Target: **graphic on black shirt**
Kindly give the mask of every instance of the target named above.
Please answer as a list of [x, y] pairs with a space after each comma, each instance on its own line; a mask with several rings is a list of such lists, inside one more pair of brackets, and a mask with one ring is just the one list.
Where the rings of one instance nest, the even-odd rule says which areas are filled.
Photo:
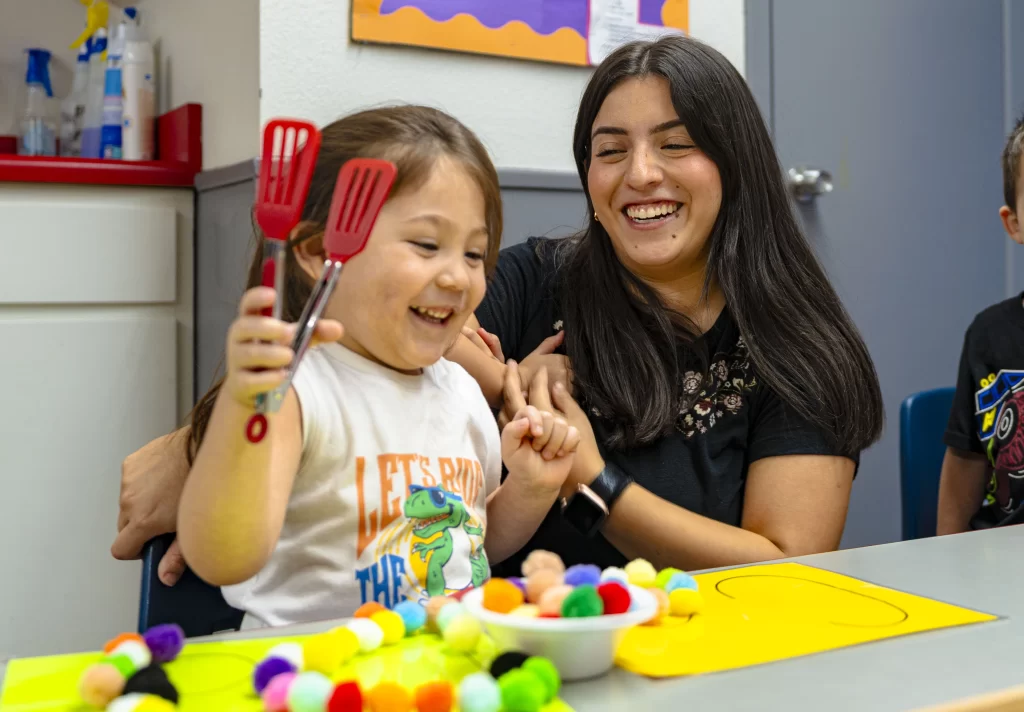
[[1005, 514], [1012, 514], [1024, 500], [1024, 430], [1021, 426], [1021, 417], [1024, 412], [1024, 371], [1002, 371], [981, 381], [981, 388], [976, 394], [976, 417], [979, 439], [983, 444], [993, 471], [985, 502], [987, 506], [995, 505]]

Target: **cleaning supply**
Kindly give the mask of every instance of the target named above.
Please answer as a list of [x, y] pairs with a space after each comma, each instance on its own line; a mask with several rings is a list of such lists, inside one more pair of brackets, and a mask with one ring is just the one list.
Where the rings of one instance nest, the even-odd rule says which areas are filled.
[[81, 0], [87, 7], [87, 28], [72, 45], [72, 49], [77, 49], [86, 41], [91, 42], [91, 50], [87, 83], [85, 93], [85, 106], [81, 142], [81, 156], [85, 158], [100, 158], [102, 150], [102, 130], [108, 41], [107, 26], [109, 15], [109, 7], [105, 0]]
[[87, 41], [80, 49], [77, 59], [73, 79], [72, 89], [61, 105], [61, 119], [59, 152], [61, 156], [70, 157], [80, 156], [82, 123], [85, 109], [86, 91], [89, 73], [89, 64], [91, 52], [91, 42]]
[[126, 15], [121, 20], [115, 28], [108, 44], [106, 67], [104, 77], [104, 91], [101, 124], [101, 157], [108, 159], [120, 159], [122, 155], [122, 127], [124, 100], [122, 85], [122, 59], [125, 46], [129, 19]]
[[44, 49], [35, 48], [28, 50], [28, 66], [26, 76], [27, 96], [21, 134], [19, 154], [33, 156], [56, 156], [57, 127], [50, 106], [50, 99], [53, 95], [49, 74], [49, 61], [52, 53]]
[[123, 12], [128, 19], [121, 69], [124, 99], [122, 141], [122, 159], [132, 161], [147, 161], [155, 159], [156, 73], [154, 50], [145, 33], [143, 20], [135, 7], [129, 7]]

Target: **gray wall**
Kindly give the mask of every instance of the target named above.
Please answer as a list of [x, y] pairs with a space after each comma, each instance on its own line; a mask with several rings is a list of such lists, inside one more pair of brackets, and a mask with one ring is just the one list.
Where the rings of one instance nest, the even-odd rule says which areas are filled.
[[[1024, 41], [1016, 38], [1024, 38], [1024, 0], [1003, 0], [1004, 24], [1004, 39], [1005, 127], [1008, 134], [1016, 120], [1024, 110]], [[1007, 239], [1006, 249], [1007, 279], [1006, 292], [1008, 297], [1024, 291], [1024, 248]]]

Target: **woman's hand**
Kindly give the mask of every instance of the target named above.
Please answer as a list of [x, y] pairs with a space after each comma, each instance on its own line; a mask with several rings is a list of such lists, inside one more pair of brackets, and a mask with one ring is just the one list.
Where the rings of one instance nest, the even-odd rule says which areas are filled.
[[484, 354], [494, 359], [498, 362], [504, 365], [505, 361], [502, 351], [500, 341], [497, 336], [488, 332], [482, 327], [475, 330], [467, 325], [462, 327], [462, 335], [464, 336]]

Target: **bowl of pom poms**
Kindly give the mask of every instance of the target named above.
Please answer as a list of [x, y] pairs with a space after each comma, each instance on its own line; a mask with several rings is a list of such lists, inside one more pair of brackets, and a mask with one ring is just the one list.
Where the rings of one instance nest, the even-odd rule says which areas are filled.
[[648, 562], [638, 558], [622, 568], [610, 567], [604, 570], [594, 565], [577, 565], [566, 568], [558, 555], [540, 550], [531, 553], [522, 564], [522, 577], [509, 579], [494, 578], [462, 598], [466, 609], [481, 621], [500, 650], [519, 650], [551, 659], [564, 680], [579, 680], [603, 675], [613, 666], [617, 649], [627, 630], [636, 625], [656, 623], [669, 614], [690, 615], [701, 607], [696, 582], [687, 573], [674, 569], [657, 570]]

